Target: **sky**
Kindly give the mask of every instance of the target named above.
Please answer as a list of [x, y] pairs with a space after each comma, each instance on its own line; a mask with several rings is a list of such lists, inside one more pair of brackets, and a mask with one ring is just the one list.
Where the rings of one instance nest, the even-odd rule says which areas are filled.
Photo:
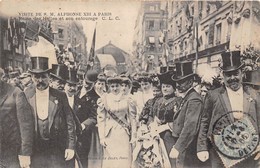
[[[70, 14], [74, 13], [73, 19], [76, 19], [75, 13], [81, 13], [81, 18], [85, 14], [84, 18], [93, 18], [97, 17], [97, 21], [87, 20], [81, 21], [85, 33], [87, 37], [87, 51], [89, 52], [91, 46], [93, 34], [96, 25], [96, 45], [95, 49], [98, 49], [110, 42], [115, 45], [129, 53], [131, 53], [132, 49], [132, 45], [134, 33], [135, 20], [136, 20], [138, 12], [140, 8], [140, 1], [114, 0], [74, 0], [72, 3], [72, 0], [41, 0], [36, 2], [32, 0], [0, 0], [0, 14], [14, 15], [18, 16], [25, 15], [25, 17], [31, 13], [33, 18], [37, 13], [45, 13], [49, 16], [51, 12], [54, 13], [56, 18], [58, 17], [58, 13], [62, 13], [66, 12]], [[11, 9], [10, 6], [14, 6]]]

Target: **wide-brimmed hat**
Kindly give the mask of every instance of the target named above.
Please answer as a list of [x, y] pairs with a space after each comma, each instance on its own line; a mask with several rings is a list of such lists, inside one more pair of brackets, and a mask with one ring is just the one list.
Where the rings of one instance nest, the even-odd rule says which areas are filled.
[[194, 75], [193, 70], [193, 66], [192, 61], [186, 61], [182, 62], [177, 62], [176, 65], [176, 74], [175, 74], [171, 77], [173, 81], [177, 81], [176, 82], [187, 78]]
[[160, 81], [160, 84], [168, 84], [173, 86], [174, 88], [176, 85], [176, 80], [175, 82], [172, 78], [172, 76], [174, 76], [176, 72], [174, 71], [167, 71], [167, 72], [159, 74], [158, 77]]
[[67, 78], [66, 82], [72, 84], [78, 84], [79, 82], [79, 80], [77, 76], [77, 71], [73, 69], [69, 69], [67, 75], [68, 75]]
[[151, 84], [152, 80], [150, 74], [146, 72], [141, 72], [138, 76], [138, 81], [141, 82], [141, 81], [146, 82], [150, 82]]
[[122, 82], [122, 78], [119, 76], [114, 76], [116, 77], [111, 77], [107, 78], [107, 84], [117, 83], [121, 83]]
[[49, 70], [48, 62], [48, 58], [46, 57], [31, 57], [31, 60], [32, 68], [28, 70], [29, 72], [34, 73], [40, 73], [49, 72], [50, 68]]
[[99, 73], [97, 77], [98, 82], [99, 81], [106, 82], [107, 78], [104, 73]]
[[124, 83], [131, 84], [132, 82], [128, 75], [124, 74], [121, 74], [120, 77], [122, 79], [122, 83]]
[[226, 51], [221, 54], [222, 58], [222, 66], [220, 68], [224, 71], [222, 72], [227, 72], [236, 70], [242, 67], [243, 65], [241, 61], [241, 58], [240, 51]]
[[258, 70], [250, 71], [246, 72], [246, 78], [244, 82], [242, 83], [247, 84], [260, 86], [260, 68], [256, 69]]
[[68, 68], [65, 64], [52, 64], [52, 68], [50, 72], [50, 75], [64, 81], [67, 80]]
[[88, 70], [85, 74], [85, 81], [88, 83], [95, 83], [97, 80], [98, 72], [94, 70]]

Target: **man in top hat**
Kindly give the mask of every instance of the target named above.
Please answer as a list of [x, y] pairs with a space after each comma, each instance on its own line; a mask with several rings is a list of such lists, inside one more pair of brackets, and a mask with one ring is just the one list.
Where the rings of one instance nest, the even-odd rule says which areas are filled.
[[194, 90], [193, 85], [194, 75], [192, 67], [192, 61], [186, 61], [184, 62], [180, 62], [176, 63], [176, 75], [172, 75], [172, 80], [176, 82], [176, 86], [177, 92], [182, 99], [180, 103], [179, 108], [178, 106], [174, 115], [172, 124], [169, 124], [173, 136], [175, 141], [170, 152], [169, 157], [175, 159], [175, 165], [171, 165], [174, 167], [198, 167], [196, 161], [198, 161], [194, 156], [196, 153], [196, 145], [195, 141], [197, 137], [197, 134], [199, 126], [199, 121], [202, 109], [203, 103], [199, 94]]
[[75, 101], [75, 103], [78, 107], [77, 111], [75, 111], [75, 113], [79, 119], [82, 127], [82, 133], [78, 140], [79, 143], [78, 152], [83, 167], [99, 167], [101, 162], [99, 157], [101, 156], [100, 152], [99, 143], [99, 139], [96, 125], [97, 123], [97, 100], [100, 96], [96, 93], [94, 85], [97, 80], [98, 76], [98, 73], [94, 70], [88, 70], [85, 75], [83, 83], [83, 85], [84, 93], [82, 90], [81, 93], [82, 94], [79, 99], [79, 101]]
[[[0, 167], [17, 168], [21, 167], [26, 168], [30, 166], [30, 158], [32, 154], [33, 135], [34, 126], [34, 122], [31, 108], [24, 94], [20, 89], [0, 80]], [[0, 76], [4, 75], [4, 70], [0, 68]]]
[[62, 64], [52, 64], [52, 68], [50, 74], [50, 86], [55, 89], [57, 89], [61, 91], [64, 91], [64, 87], [66, 82], [66, 75], [68, 72], [68, 67], [66, 65]]
[[[240, 51], [229, 51], [221, 53], [223, 64], [221, 68], [223, 72], [224, 82], [224, 86], [208, 92], [205, 100], [201, 122], [197, 145], [197, 156], [203, 163], [210, 158], [212, 167], [257, 167], [257, 162], [253, 159], [258, 159], [255, 155], [254, 151], [258, 144], [258, 138], [259, 136], [257, 126], [256, 108], [256, 101], [242, 88], [242, 69], [243, 65], [240, 60]], [[222, 134], [228, 130], [229, 134]], [[257, 143], [252, 143], [254, 139]], [[250, 130], [246, 129], [250, 126]], [[250, 134], [251, 136], [246, 136]]]
[[48, 86], [50, 78], [49, 76], [48, 57], [31, 57], [32, 67], [29, 71], [32, 75], [33, 80], [36, 88], [27, 95], [29, 103], [31, 104], [33, 111], [34, 118], [35, 124], [35, 141], [33, 150], [32, 163], [32, 167], [38, 168], [53, 167], [62, 168], [66, 167], [67, 161], [71, 160], [74, 156], [74, 152], [76, 143], [75, 122], [74, 122], [72, 113], [65, 93], [59, 91]]

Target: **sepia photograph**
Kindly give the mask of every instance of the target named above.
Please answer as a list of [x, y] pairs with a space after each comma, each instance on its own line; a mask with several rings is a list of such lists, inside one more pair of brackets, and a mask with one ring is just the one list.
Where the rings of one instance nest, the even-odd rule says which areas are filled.
[[0, 0], [0, 168], [246, 168], [260, 168], [260, 0], [252, 0], [137, 0]]

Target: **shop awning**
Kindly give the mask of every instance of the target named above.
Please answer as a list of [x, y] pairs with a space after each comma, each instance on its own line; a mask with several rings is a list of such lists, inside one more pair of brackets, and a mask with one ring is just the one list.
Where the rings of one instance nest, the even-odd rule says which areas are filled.
[[155, 43], [155, 38], [153, 37], [149, 37], [149, 43], [151, 44]]
[[103, 68], [107, 65], [109, 64], [115, 66], [116, 66], [116, 61], [112, 55], [108, 54], [97, 54], [97, 57], [100, 63], [100, 67]]

